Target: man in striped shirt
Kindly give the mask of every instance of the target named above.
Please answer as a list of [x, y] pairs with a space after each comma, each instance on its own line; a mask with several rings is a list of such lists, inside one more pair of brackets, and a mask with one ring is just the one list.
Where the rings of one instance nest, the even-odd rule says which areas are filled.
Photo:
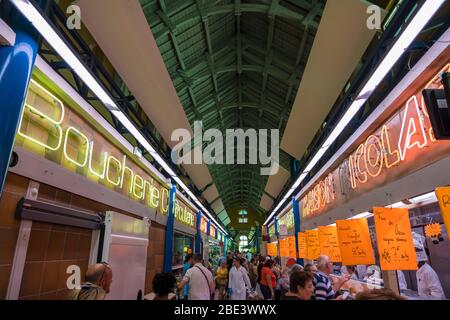
[[[349, 280], [349, 276], [347, 275], [340, 278], [337, 283], [333, 286], [332, 282], [329, 277], [333, 270], [333, 263], [330, 261], [328, 256], [320, 255], [317, 261], [317, 267], [318, 271], [314, 275], [313, 282], [315, 289], [312, 299], [319, 300], [330, 300], [335, 298], [335, 292], [339, 290], [345, 282]], [[342, 299], [342, 297], [338, 297], [335, 299]]]

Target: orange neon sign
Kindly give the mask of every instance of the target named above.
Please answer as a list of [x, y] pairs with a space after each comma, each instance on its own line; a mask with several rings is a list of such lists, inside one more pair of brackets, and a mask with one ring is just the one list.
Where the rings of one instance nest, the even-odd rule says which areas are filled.
[[[449, 145], [442, 141], [436, 141], [428, 115], [421, 89], [408, 99], [388, 120], [356, 147], [343, 162], [310, 190], [301, 200], [302, 216], [306, 217], [321, 213], [337, 203], [363, 192], [369, 188], [406, 173], [414, 166], [423, 166], [429, 163], [432, 154], [441, 155], [447, 154], [447, 149]], [[446, 64], [442, 70], [428, 82], [424, 88], [440, 89], [444, 86], [440, 81], [440, 73], [450, 71], [450, 64]], [[428, 154], [423, 150], [432, 151]]]
[[[364, 143], [360, 144], [352, 155], [349, 156], [350, 175], [351, 183], [353, 189], [357, 188], [359, 184], [364, 184], [374, 178], [378, 177], [383, 170], [389, 169], [407, 159], [408, 154], [414, 150], [421, 149], [430, 145], [436, 142], [434, 137], [429, 118], [424, 102], [420, 92], [410, 98], [399, 112], [385, 124], [376, 133], [369, 136]], [[400, 116], [401, 122], [400, 131], [397, 137], [393, 131], [396, 118]], [[436, 82], [430, 82], [427, 86], [442, 88], [441, 84], [436, 85]], [[450, 65], [448, 65], [443, 69], [449, 69]]]
[[333, 201], [335, 197], [333, 176], [331, 172], [326, 178], [321, 181], [310, 191], [307, 194], [303, 199], [302, 206], [303, 211], [302, 211], [304, 215], [309, 215], [320, 210], [325, 206]]

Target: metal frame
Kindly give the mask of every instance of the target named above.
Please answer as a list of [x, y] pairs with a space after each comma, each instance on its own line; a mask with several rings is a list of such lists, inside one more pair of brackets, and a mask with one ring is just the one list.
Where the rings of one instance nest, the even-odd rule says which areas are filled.
[[[18, 300], [22, 281], [29, 240], [30, 239], [32, 224], [33, 222], [30, 220], [21, 220], [20, 226], [12, 265], [6, 296], [6, 300]], [[30, 180], [25, 198], [32, 200], [36, 200], [38, 195], [39, 189], [39, 183], [34, 181]]]

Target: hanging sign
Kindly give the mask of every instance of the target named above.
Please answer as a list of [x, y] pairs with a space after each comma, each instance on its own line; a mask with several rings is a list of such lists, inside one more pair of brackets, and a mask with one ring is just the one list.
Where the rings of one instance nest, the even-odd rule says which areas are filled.
[[298, 251], [299, 258], [306, 258], [307, 254], [307, 236], [305, 232], [298, 232], [298, 247], [299, 253]]
[[289, 257], [292, 258], [297, 258], [296, 245], [296, 241], [295, 236], [290, 236], [289, 238], [288, 236], [289, 250]]
[[320, 253], [329, 257], [331, 262], [341, 262], [341, 257], [339, 245], [336, 228], [335, 226], [318, 226], [318, 232], [320, 249]]
[[283, 257], [289, 257], [289, 243], [288, 239], [281, 239], [279, 240], [280, 250], [280, 256]]
[[310, 260], [314, 260], [318, 258], [320, 255], [320, 248], [319, 243], [318, 230], [308, 230], [306, 231], [307, 239], [307, 256], [306, 258]]
[[416, 255], [413, 243], [411, 227], [409, 217], [409, 211], [405, 208], [390, 208], [380, 207], [374, 209], [374, 216], [378, 249], [380, 260], [380, 265], [382, 270], [417, 270], [417, 264]]
[[271, 242], [273, 243], [268, 243], [267, 246], [267, 255], [271, 256], [272, 257], [273, 257], [277, 256], [277, 246], [276, 242]]
[[436, 189], [436, 196], [437, 196], [440, 207], [441, 212], [447, 231], [448, 238], [450, 241], [450, 187], [440, 187]]
[[342, 261], [343, 265], [370, 265], [375, 263], [375, 259], [368, 227], [367, 219], [354, 219], [350, 220], [337, 220], [336, 225]]
[[438, 223], [434, 223], [425, 226], [425, 233], [426, 237], [435, 238], [433, 237], [438, 237], [442, 234], [441, 225]]

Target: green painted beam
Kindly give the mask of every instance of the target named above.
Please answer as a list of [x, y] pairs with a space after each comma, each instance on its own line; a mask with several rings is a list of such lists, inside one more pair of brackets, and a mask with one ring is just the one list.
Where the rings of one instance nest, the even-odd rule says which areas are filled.
[[[204, 14], [208, 17], [218, 15], [223, 15], [233, 13], [235, 13], [236, 6], [232, 3], [231, 5], [211, 6], [206, 9]], [[239, 7], [239, 12], [244, 13], [255, 13], [266, 14], [270, 9], [270, 4], [243, 4], [241, 3]], [[279, 6], [276, 15], [283, 18], [294, 20], [301, 22], [305, 17], [301, 14], [290, 10], [283, 6]], [[191, 23], [199, 18], [197, 13], [192, 13], [173, 22], [178, 28], [182, 28], [186, 25]], [[163, 36], [167, 35], [171, 31], [167, 27], [162, 30], [155, 35], [156, 42]], [[312, 20], [311, 25], [317, 29], [319, 24], [313, 21]]]

